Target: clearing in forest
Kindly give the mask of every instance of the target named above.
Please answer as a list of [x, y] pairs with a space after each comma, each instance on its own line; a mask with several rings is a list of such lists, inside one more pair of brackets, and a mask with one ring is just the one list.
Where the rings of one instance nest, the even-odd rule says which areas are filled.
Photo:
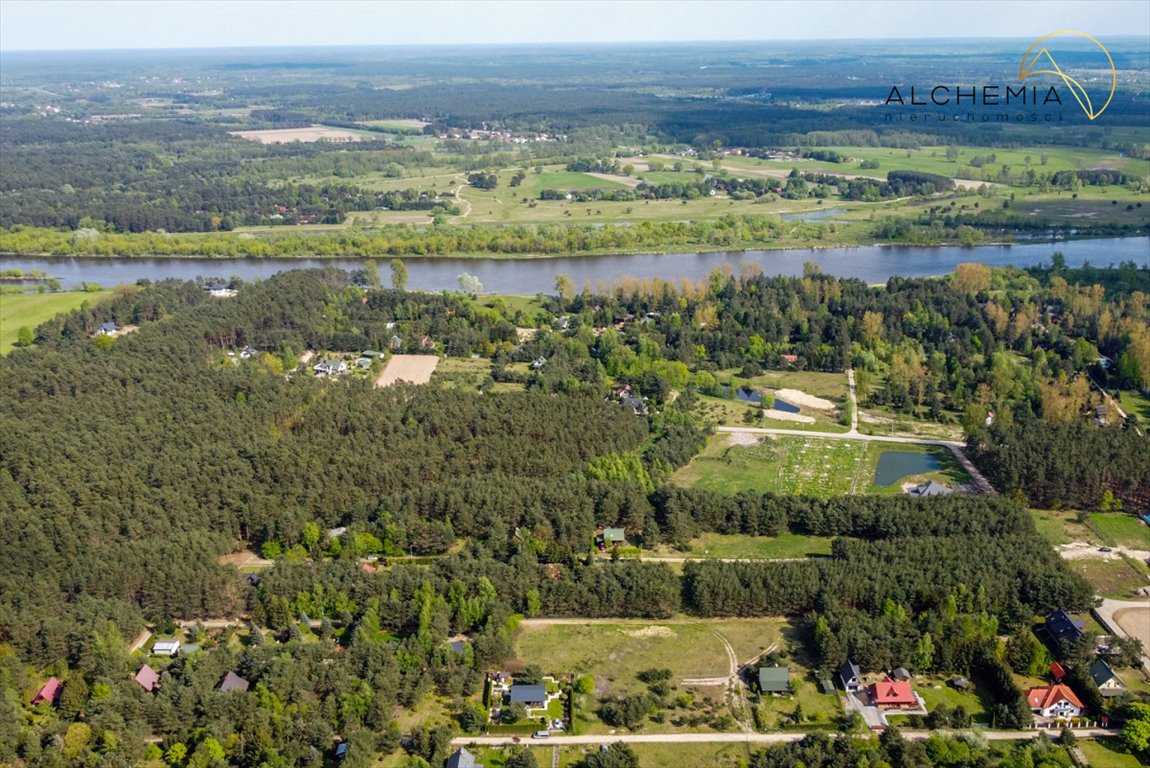
[[439, 362], [438, 356], [432, 355], [394, 355], [389, 361], [380, 375], [376, 382], [376, 387], [380, 388], [389, 386], [399, 381], [404, 381], [415, 384], [425, 384], [429, 382]]

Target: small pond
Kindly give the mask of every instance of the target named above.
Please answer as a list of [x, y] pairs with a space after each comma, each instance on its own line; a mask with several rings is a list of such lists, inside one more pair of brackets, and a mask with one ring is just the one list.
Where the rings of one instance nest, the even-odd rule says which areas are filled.
[[788, 402], [775, 398], [773, 406], [774, 410], [782, 411], [783, 412], [796, 414], [800, 412], [800, 408], [797, 406]]
[[874, 481], [876, 485], [886, 487], [909, 475], [920, 474], [938, 470], [941, 466], [940, 461], [932, 454], [903, 451], [886, 451], [881, 454], [875, 473]]
[[735, 390], [735, 396], [739, 401], [753, 403], [759, 403], [762, 401], [762, 397], [761, 393], [753, 389], [745, 387], [740, 387]]

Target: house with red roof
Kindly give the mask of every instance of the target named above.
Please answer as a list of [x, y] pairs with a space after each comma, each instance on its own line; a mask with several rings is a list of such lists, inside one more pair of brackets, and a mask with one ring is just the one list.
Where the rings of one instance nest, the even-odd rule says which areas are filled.
[[148, 665], [146, 664], [131, 678], [147, 692], [151, 693], [159, 682], [159, 674]]
[[868, 692], [873, 705], [882, 709], [916, 709], [920, 708], [920, 703], [913, 691], [909, 682], [888, 679], [868, 686]]
[[1082, 702], [1068, 686], [1061, 684], [1057, 684], [1049, 686], [1031, 689], [1026, 693], [1029, 706], [1034, 713], [1044, 717], [1065, 718], [1080, 716], [1084, 708]]
[[1060, 683], [1066, 676], [1066, 671], [1059, 662], [1056, 661], [1051, 663], [1049, 670], [1051, 677], [1056, 683]]
[[43, 702], [47, 702], [54, 705], [59, 697], [62, 687], [61, 682], [53, 675], [39, 690], [32, 700], [31, 705], [34, 707]]

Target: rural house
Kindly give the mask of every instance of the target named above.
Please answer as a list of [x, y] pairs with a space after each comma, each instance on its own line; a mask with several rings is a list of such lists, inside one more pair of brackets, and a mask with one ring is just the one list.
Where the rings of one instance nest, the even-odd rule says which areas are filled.
[[1047, 616], [1045, 625], [1051, 639], [1062, 642], [1071, 643], [1084, 637], [1085, 622], [1071, 617], [1063, 610], [1058, 610]]
[[102, 323], [96, 334], [104, 337], [104, 335], [113, 336], [117, 334], [119, 328], [115, 322], [110, 321]]
[[148, 665], [146, 663], [138, 672], [134, 674], [132, 679], [143, 688], [146, 692], [151, 693], [159, 681], [159, 674]]
[[868, 691], [872, 703], [881, 709], [917, 709], [920, 702], [907, 681], [888, 680], [870, 685]]
[[340, 375], [346, 373], [348, 369], [346, 364], [343, 360], [329, 359], [325, 359], [313, 367], [313, 370], [317, 376], [326, 375]]
[[910, 489], [909, 494], [913, 496], [926, 497], [946, 496], [955, 493], [954, 489], [931, 480]]
[[34, 707], [44, 702], [54, 705], [60, 694], [62, 687], [61, 682], [55, 676], [51, 676], [39, 690], [32, 699], [31, 704]]
[[154, 643], [151, 652], [152, 655], [167, 656], [174, 656], [180, 651], [180, 641], [174, 640], [159, 640]]
[[862, 686], [859, 668], [848, 658], [840, 668], [838, 672], [838, 678], [844, 690], [849, 693], [861, 690]]
[[512, 685], [509, 694], [510, 703], [523, 703], [529, 708], [540, 708], [545, 706], [547, 701], [547, 695], [546, 686], [541, 684], [533, 685]]
[[446, 759], [445, 768], [482, 768], [482, 766], [476, 763], [474, 755], [464, 748], [460, 748], [453, 753]]
[[596, 538], [596, 546], [601, 550], [607, 547], [626, 543], [625, 536], [625, 528], [605, 528]]
[[222, 691], [232, 691], [245, 692], [249, 689], [250, 683], [232, 671], [228, 671], [217, 686], [217, 690]]
[[1030, 689], [1027, 693], [1027, 699], [1029, 707], [1034, 713], [1045, 717], [1066, 718], [1079, 716], [1083, 709], [1082, 703], [1070, 688], [1061, 684], [1056, 684], [1049, 686]]
[[1090, 673], [1101, 694], [1105, 697], [1120, 695], [1125, 689], [1124, 684], [1105, 660], [1097, 658], [1090, 667]]
[[789, 677], [789, 667], [760, 667], [758, 674], [759, 691], [764, 694], [790, 694]]

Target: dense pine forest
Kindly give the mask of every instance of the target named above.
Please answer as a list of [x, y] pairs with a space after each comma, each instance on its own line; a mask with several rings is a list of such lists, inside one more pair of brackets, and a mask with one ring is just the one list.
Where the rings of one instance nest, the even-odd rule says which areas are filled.
[[[874, 669], [914, 659], [919, 670], [970, 675], [993, 695], [995, 724], [1021, 727], [1030, 714], [1009, 672], [1031, 663], [1030, 626], [1049, 610], [1090, 608], [1093, 590], [1049, 548], [1015, 495], [1093, 505], [1106, 489], [1136, 509], [1150, 484], [1149, 460], [1132, 425], [1095, 426], [1083, 413], [1088, 401], [1075, 382], [1105, 354], [1126, 387], [1147, 387], [1145, 270], [1114, 271], [1097, 290], [1071, 270], [1030, 273], [964, 268], [948, 280], [893, 280], [881, 288], [810, 272], [802, 279], [716, 273], [699, 285], [632, 283], [600, 296], [566, 284], [538, 316], [461, 295], [382, 290], [371, 263], [361, 272], [299, 271], [236, 287], [237, 297], [217, 300], [196, 283], [141, 284], [36, 328], [33, 343], [0, 359], [0, 515], [11, 532], [0, 545], [0, 760], [52, 765], [125, 765], [162, 756], [171, 766], [319, 765], [337, 737], [356, 745], [345, 763], [368, 765], [376, 754], [400, 749], [433, 763], [445, 757], [452, 734], [478, 728], [473, 703], [484, 676], [510, 658], [519, 617], [789, 616], [826, 671], [848, 656]], [[971, 423], [972, 446], [1005, 496], [810, 498], [747, 493], [731, 496], [669, 486], [666, 479], [705, 444], [698, 398], [722, 368], [753, 372], [782, 364], [784, 354], [817, 371], [853, 367], [868, 385], [865, 395], [898, 409]], [[798, 562], [687, 562], [680, 573], [663, 563], [598, 560], [588, 554], [597, 529], [622, 526], [636, 546], [681, 546], [702, 533], [830, 536], [831, 555]], [[471, 390], [430, 385], [375, 389], [371, 377], [312, 377], [301, 357], [396, 348], [491, 361], [489, 380]], [[165, 664], [155, 696], [129, 679], [139, 665], [126, 648], [143, 627], [243, 616], [202, 654]], [[396, 718], [433, 691], [452, 705], [445, 719], [400, 729]], [[276, 562], [250, 579], [220, 558], [250, 546]], [[57, 708], [27, 705], [47, 673], [64, 680]], [[229, 670], [252, 682], [252, 695], [222, 695], [212, 689]], [[628, 385], [651, 406], [644, 416], [612, 401], [611, 392]], [[108, 320], [140, 329], [114, 338], [95, 333]], [[1062, 456], [1044, 472], [1033, 472], [1034, 456]], [[782, 751], [756, 755], [755, 765], [777, 765]], [[543, 327], [533, 340], [520, 342], [516, 327]], [[1087, 471], [1080, 455], [1114, 457]], [[448, 637], [467, 637], [464, 654], [449, 651]], [[802, 755], [841, 749], [814, 740]]]

